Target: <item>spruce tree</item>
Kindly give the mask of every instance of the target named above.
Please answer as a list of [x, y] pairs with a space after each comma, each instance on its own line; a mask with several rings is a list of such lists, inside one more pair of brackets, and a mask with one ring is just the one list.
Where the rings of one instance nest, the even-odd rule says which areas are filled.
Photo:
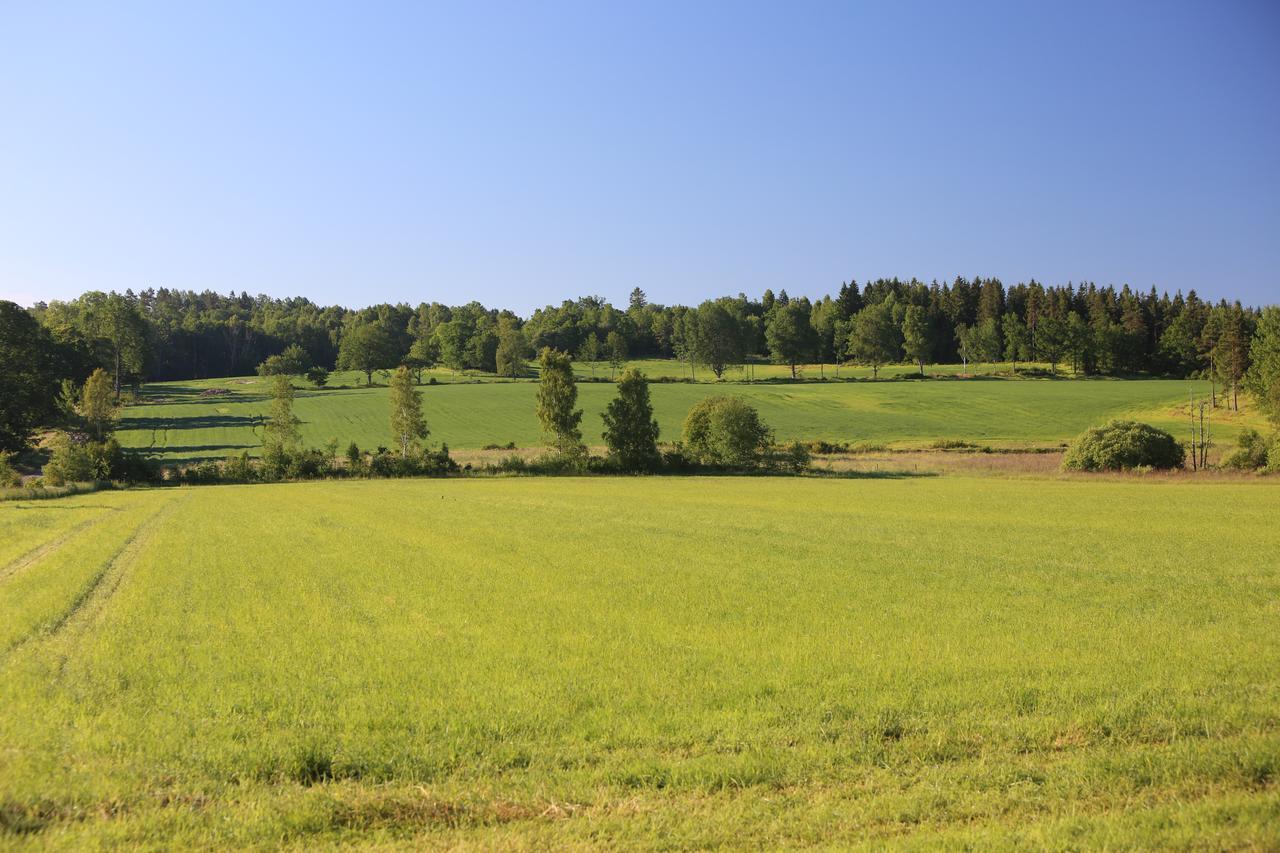
[[647, 381], [643, 373], [634, 368], [628, 368], [619, 379], [617, 396], [608, 405], [602, 416], [605, 427], [603, 437], [611, 459], [623, 470], [646, 470], [656, 467], [659, 457], [656, 443], [659, 435], [659, 426], [654, 418]]

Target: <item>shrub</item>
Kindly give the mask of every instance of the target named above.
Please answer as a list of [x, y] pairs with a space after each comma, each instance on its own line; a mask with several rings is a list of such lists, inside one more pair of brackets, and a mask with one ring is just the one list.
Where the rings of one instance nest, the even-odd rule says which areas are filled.
[[256, 479], [257, 472], [246, 451], [239, 456], [229, 458], [223, 462], [221, 471], [222, 479], [228, 482], [247, 483]]
[[1114, 420], [1102, 426], [1089, 429], [1074, 441], [1064, 456], [1062, 466], [1063, 470], [1096, 471], [1130, 470], [1140, 466], [1163, 470], [1183, 467], [1184, 449], [1169, 433], [1147, 424], [1132, 421]]
[[22, 483], [22, 478], [11, 466], [8, 454], [0, 453], [0, 488], [11, 488], [20, 486]]
[[689, 412], [684, 424], [683, 442], [686, 452], [694, 459], [703, 464], [739, 468], [754, 467], [761, 464], [772, 443], [772, 431], [762, 422], [756, 409], [741, 398], [715, 395], [700, 402]]
[[528, 459], [515, 454], [500, 459], [489, 468], [493, 471], [499, 473], [530, 475], [576, 475], [586, 473], [594, 468], [599, 469], [600, 459], [582, 454], [565, 454], [554, 452], [549, 452], [532, 459]]
[[317, 388], [321, 388], [326, 385], [330, 375], [328, 370], [322, 367], [314, 366], [306, 371], [306, 379]]
[[1237, 437], [1237, 449], [1221, 463], [1225, 467], [1240, 470], [1259, 470], [1267, 466], [1269, 449], [1268, 442], [1260, 433], [1252, 429], [1246, 429]]
[[61, 486], [68, 483], [92, 481], [96, 479], [97, 460], [89, 450], [87, 442], [62, 432], [52, 441], [52, 454], [43, 471], [43, 480], [51, 486]]
[[808, 470], [811, 465], [812, 457], [809, 447], [805, 443], [795, 441], [774, 448], [770, 460], [771, 466], [777, 470], [793, 473], [802, 473]]

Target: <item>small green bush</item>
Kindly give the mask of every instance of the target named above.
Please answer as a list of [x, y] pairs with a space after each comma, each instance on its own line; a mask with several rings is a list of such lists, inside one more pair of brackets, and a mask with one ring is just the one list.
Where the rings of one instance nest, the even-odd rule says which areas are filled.
[[812, 461], [812, 455], [809, 447], [805, 442], [793, 441], [787, 444], [775, 447], [770, 461], [773, 468], [779, 471], [798, 474], [806, 471], [810, 468]]
[[1244, 429], [1237, 439], [1237, 449], [1223, 461], [1223, 467], [1239, 470], [1256, 471], [1264, 468], [1268, 465], [1269, 443], [1258, 431], [1251, 429]]
[[1129, 470], [1144, 466], [1154, 470], [1166, 470], [1182, 467], [1185, 454], [1183, 447], [1169, 433], [1147, 424], [1132, 421], [1114, 420], [1102, 426], [1089, 429], [1074, 441], [1063, 457], [1062, 470], [1089, 471], [1110, 471]]
[[50, 459], [43, 468], [43, 480], [51, 486], [62, 486], [68, 483], [87, 482], [100, 479], [97, 475], [97, 461], [87, 442], [77, 440], [65, 432], [56, 436], [52, 443], [52, 453]]
[[12, 468], [8, 455], [0, 453], [0, 488], [13, 488], [21, 486], [22, 480], [21, 476]]
[[686, 453], [701, 464], [734, 468], [756, 467], [765, 461], [772, 442], [772, 432], [761, 420], [756, 409], [740, 397], [714, 396], [697, 403], [689, 413], [684, 424], [683, 445]]

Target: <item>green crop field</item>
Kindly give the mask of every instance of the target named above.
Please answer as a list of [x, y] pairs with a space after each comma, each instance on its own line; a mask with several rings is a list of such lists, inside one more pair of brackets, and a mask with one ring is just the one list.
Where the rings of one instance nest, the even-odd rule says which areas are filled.
[[[652, 398], [664, 441], [677, 440], [685, 414], [699, 399], [721, 392], [750, 398], [780, 440], [819, 439], [832, 441], [922, 444], [937, 439], [960, 439], [1002, 446], [1053, 445], [1067, 441], [1086, 428], [1119, 415], [1132, 415], [1181, 434], [1186, 427], [1179, 409], [1190, 390], [1207, 394], [1208, 383], [1165, 380], [1065, 380], [979, 378], [920, 382], [815, 382], [768, 384], [714, 383], [654, 383]], [[268, 411], [265, 380], [247, 378], [148, 386], [146, 399], [155, 401], [125, 409], [119, 434], [122, 445], [152, 449], [165, 462], [257, 452], [260, 440], [259, 419]], [[424, 406], [433, 440], [462, 450], [492, 445], [534, 446], [541, 440], [535, 409], [534, 382], [449, 383], [423, 386]], [[344, 448], [351, 440], [368, 449], [390, 443], [387, 388], [342, 387], [322, 390], [298, 390], [295, 411], [302, 421], [303, 440], [314, 447], [336, 438]], [[579, 390], [585, 440], [600, 443], [601, 413], [616, 391], [612, 383], [581, 383]], [[1220, 420], [1215, 430], [1221, 440], [1229, 440], [1252, 413], [1246, 409], [1243, 419]], [[209, 388], [229, 389], [225, 396], [200, 397]]]
[[410, 847], [674, 847], [927, 844], [976, 846], [1280, 848], [1280, 492], [1268, 483], [884, 476], [863, 478], [554, 478], [369, 481], [101, 492], [53, 501], [0, 503], [0, 846], [304, 846], [358, 842]]

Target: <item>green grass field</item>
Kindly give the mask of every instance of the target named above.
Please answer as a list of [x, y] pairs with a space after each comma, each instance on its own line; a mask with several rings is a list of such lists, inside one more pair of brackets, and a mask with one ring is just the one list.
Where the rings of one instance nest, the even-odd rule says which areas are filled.
[[[698, 400], [716, 393], [738, 394], [752, 400], [780, 440], [801, 439], [917, 445], [940, 439], [959, 439], [1001, 446], [1052, 446], [1069, 440], [1086, 428], [1118, 415], [1133, 415], [1181, 434], [1186, 428], [1179, 410], [1191, 389], [1207, 394], [1206, 383], [1164, 380], [1065, 380], [979, 378], [921, 382], [816, 382], [769, 384], [713, 383], [654, 383], [652, 397], [665, 442], [678, 439], [684, 416]], [[267, 412], [266, 382], [256, 378], [149, 385], [148, 398], [160, 401], [125, 409], [118, 438], [127, 446], [153, 449], [166, 462], [257, 452], [259, 445], [259, 418]], [[535, 415], [533, 382], [485, 382], [423, 385], [425, 411], [434, 440], [462, 450], [490, 445], [535, 446], [542, 438]], [[317, 447], [336, 437], [343, 448], [352, 440], [369, 449], [390, 443], [387, 388], [340, 387], [323, 390], [299, 390], [296, 405], [306, 443]], [[590, 444], [600, 444], [601, 413], [616, 391], [611, 383], [581, 383], [579, 389], [584, 438]], [[1241, 419], [1220, 420], [1216, 435], [1228, 442], [1252, 413]], [[231, 389], [226, 397], [200, 398], [199, 392], [214, 387]]]
[[1268, 484], [881, 477], [864, 479], [638, 478], [372, 481], [94, 493], [56, 501], [0, 504], [0, 846], [307, 846], [323, 843], [496, 847], [670, 847], [927, 844], [986, 847], [1279, 847], [1280, 829], [1280, 492]]

